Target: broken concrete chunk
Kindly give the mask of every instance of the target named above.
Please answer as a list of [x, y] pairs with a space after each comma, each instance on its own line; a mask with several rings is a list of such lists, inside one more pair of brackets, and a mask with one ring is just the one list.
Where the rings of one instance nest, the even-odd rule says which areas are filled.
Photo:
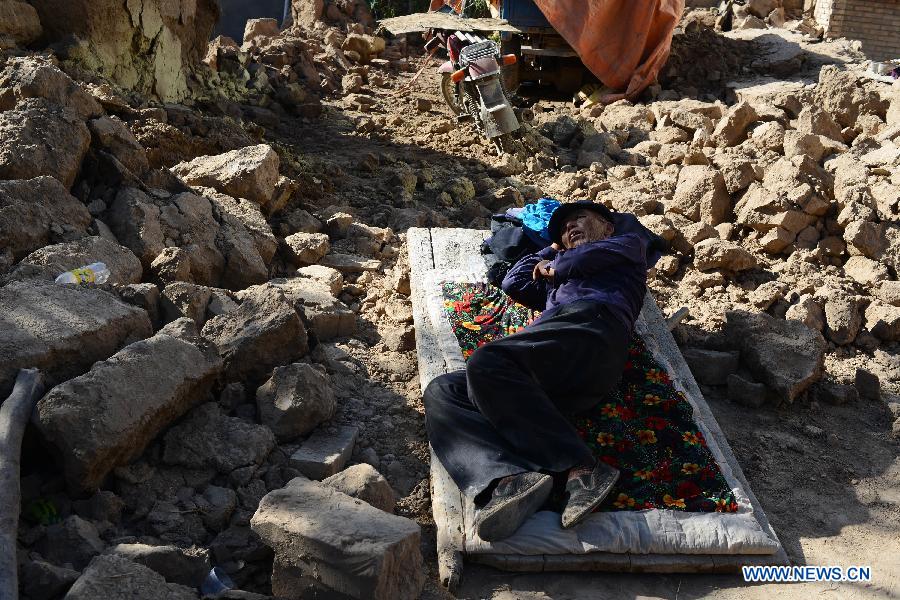
[[723, 146], [733, 146], [740, 142], [744, 139], [746, 131], [749, 125], [758, 119], [758, 115], [752, 106], [747, 101], [742, 101], [729, 108], [726, 113], [717, 124], [712, 136], [716, 143]]
[[335, 407], [334, 395], [328, 377], [310, 365], [303, 363], [295, 364], [276, 368], [269, 380], [256, 390], [256, 401], [260, 422], [270, 428], [281, 442], [305, 435], [333, 415]]
[[173, 546], [155, 546], [136, 543], [134, 544], [119, 544], [109, 551], [113, 554], [122, 557], [151, 569], [164, 577], [167, 582], [179, 584], [195, 588], [199, 587], [212, 568], [206, 551], [194, 549], [195, 553]]
[[851, 385], [840, 384], [832, 382], [821, 382], [814, 387], [815, 397], [817, 401], [836, 406], [856, 402], [859, 398], [858, 393], [855, 387]]
[[307, 265], [312, 265], [316, 263], [330, 251], [330, 243], [327, 235], [319, 233], [304, 233], [300, 232], [289, 236], [284, 239], [284, 254], [289, 261], [296, 266]]
[[213, 348], [201, 347], [172, 335], [165, 329], [153, 337], [127, 346], [107, 360], [95, 364], [88, 373], [55, 387], [40, 400], [35, 412], [34, 421], [43, 436], [59, 451], [69, 485], [76, 490], [93, 490], [113, 468], [126, 464], [140, 455], [153, 438], [171, 423], [204, 399], [222, 369], [222, 362]]
[[161, 303], [163, 322], [168, 323], [184, 317], [195, 320], [197, 327], [202, 327], [206, 321], [207, 308], [212, 296], [211, 288], [184, 282], [177, 282], [166, 285], [161, 294]]
[[329, 434], [321, 430], [311, 435], [290, 458], [290, 464], [304, 475], [312, 479], [320, 480], [335, 474], [342, 470], [352, 454], [358, 433], [358, 428], [350, 426], [340, 428], [336, 434]]
[[203, 326], [202, 335], [216, 345], [226, 364], [225, 372], [230, 381], [237, 381], [252, 377], [265, 377], [274, 367], [293, 362], [306, 354], [308, 348], [306, 331], [299, 316], [282, 291], [272, 285], [267, 284], [247, 289], [239, 294], [241, 303], [237, 310], [212, 318]]
[[824, 310], [819, 302], [818, 302], [810, 295], [805, 295], [800, 298], [797, 303], [788, 308], [784, 318], [803, 322], [811, 329], [820, 332], [824, 330], [825, 324], [825, 319]]
[[122, 286], [116, 289], [117, 295], [126, 303], [142, 309], [147, 312], [154, 329], [157, 329], [161, 324], [161, 313], [159, 304], [160, 296], [159, 288], [155, 285], [150, 283], [140, 283]]
[[733, 242], [717, 239], [706, 239], [696, 244], [694, 262], [695, 267], [702, 271], [718, 268], [730, 271], [737, 272], [754, 268], [757, 264], [756, 258], [741, 246]]
[[755, 378], [767, 385], [781, 401], [789, 403], [821, 377], [824, 367], [825, 341], [820, 333], [809, 328], [803, 322], [777, 319], [765, 313], [755, 314], [729, 310], [726, 314], [725, 333], [727, 338], [741, 353], [741, 362], [751, 370]]
[[706, 385], [725, 385], [729, 375], [737, 371], [739, 362], [739, 352], [724, 352], [695, 348], [687, 348], [682, 351], [685, 359], [695, 378], [699, 383]]
[[[96, 361], [105, 359], [130, 342], [152, 335], [152, 326], [146, 312], [122, 302], [115, 296], [100, 289], [58, 285], [40, 282], [12, 282], [0, 289], [0, 397], [5, 397], [9, 392], [18, 369], [36, 367], [40, 369], [49, 387], [84, 372]], [[39, 318], [35, 313], [35, 307], [40, 307]]]
[[356, 314], [349, 309], [346, 305], [334, 297], [330, 289], [319, 281], [300, 277], [286, 279], [276, 279], [271, 281], [271, 285], [276, 286], [283, 291], [287, 299], [303, 312], [309, 324], [320, 340], [328, 340], [353, 334], [357, 329]]
[[91, 216], [85, 206], [72, 196], [60, 182], [52, 177], [43, 176], [28, 180], [0, 181], [0, 271], [34, 251], [55, 242], [64, 241], [57, 232], [68, 233], [73, 237], [83, 236], [91, 222]]
[[266, 144], [254, 145], [213, 156], [202, 156], [175, 166], [171, 170], [191, 186], [211, 187], [224, 194], [237, 198], [244, 198], [262, 205], [267, 204], [272, 198], [279, 176], [280, 159], [272, 147]]
[[193, 589], [174, 583], [167, 583], [164, 577], [151, 569], [115, 554], [107, 554], [95, 558], [65, 596], [66, 600], [96, 600], [100, 598], [107, 600], [133, 600], [137, 598], [153, 598], [161, 600], [197, 600], [198, 596]]
[[900, 306], [900, 281], [891, 281], [885, 276], [877, 290], [875, 292], [875, 296], [886, 304], [894, 306]]
[[[0, 74], [0, 111], [14, 108], [17, 103], [30, 98], [41, 98], [56, 106], [68, 108], [82, 120], [102, 115], [103, 111], [95, 99], [58, 67], [44, 57], [33, 56], [11, 57]], [[17, 21], [13, 15], [8, 20], [3, 11], [14, 7], [18, 11], [20, 19], [35, 9], [26, 3], [8, 0], [0, 4], [0, 37], [4, 27]], [[40, 31], [40, 22], [36, 26]]]
[[107, 283], [117, 285], [136, 284], [140, 282], [143, 271], [140, 261], [130, 250], [104, 238], [92, 236], [69, 242], [46, 246], [28, 255], [17, 265], [12, 277], [18, 279], [31, 278], [52, 281], [62, 273], [97, 262], [105, 263], [111, 273]]
[[323, 257], [319, 263], [321, 265], [333, 268], [343, 273], [357, 273], [367, 271], [376, 271], [380, 269], [382, 265], [381, 261], [352, 255], [337, 253], [332, 253]]
[[[75, 180], [91, 141], [90, 132], [82, 120], [73, 111], [53, 105], [42, 99], [29, 99], [21, 102], [13, 109], [0, 112], [0, 180], [28, 179], [47, 175], [57, 179], [69, 190]], [[45, 140], [53, 140], [52, 145]]]
[[217, 532], [224, 530], [228, 526], [231, 516], [237, 506], [237, 494], [233, 489], [210, 485], [206, 488], [201, 496], [195, 496], [194, 500], [201, 512], [204, 525], [212, 531]]
[[[300, 577], [308, 577], [339, 593], [354, 598], [368, 598], [378, 600], [411, 600], [418, 597], [424, 585], [419, 526], [412, 521], [386, 513], [321, 484], [297, 477], [282, 489], [273, 491], [264, 497], [250, 525], [276, 553], [276, 566], [273, 572], [273, 593], [280, 596], [299, 597], [288, 583]], [[282, 569], [295, 570], [295, 573], [283, 573]]]
[[213, 189], [199, 188], [201, 194], [209, 200], [219, 221], [229, 224], [236, 229], [244, 228], [251, 238], [256, 249], [266, 265], [270, 263], [277, 249], [277, 241], [258, 204], [241, 198], [236, 198], [217, 192]]
[[260, 465], [275, 446], [275, 439], [271, 430], [264, 426], [248, 423], [241, 419], [224, 415], [216, 403], [210, 402], [195, 409], [179, 424], [171, 428], [165, 436], [163, 459], [165, 463], [195, 469], [212, 468], [225, 475], [239, 468]]
[[146, 174], [149, 169], [149, 164], [146, 151], [123, 122], [115, 117], [104, 116], [93, 120], [89, 122], [89, 127], [96, 145], [113, 155], [123, 165], [135, 174], [140, 176]]
[[824, 308], [826, 319], [825, 337], [837, 345], [846, 345], [854, 341], [862, 326], [862, 306], [859, 298], [845, 295], [828, 295]]
[[383, 511], [393, 514], [396, 501], [396, 495], [387, 480], [371, 465], [363, 463], [346, 468], [342, 471], [323, 480], [323, 484], [354, 498], [362, 500]]
[[722, 174], [717, 170], [708, 166], [692, 165], [683, 168], [679, 174], [678, 182], [672, 202], [667, 207], [668, 211], [680, 213], [695, 222], [701, 220], [713, 226], [717, 225], [727, 220], [731, 212], [731, 201]]
[[866, 327], [878, 338], [884, 341], [900, 341], [900, 307], [896, 306], [886, 305], [879, 301], [873, 301], [865, 310]]
[[344, 284], [344, 278], [340, 271], [332, 268], [319, 265], [309, 265], [311, 266], [302, 267], [297, 270], [297, 275], [301, 277], [308, 278], [323, 284], [327, 287], [333, 296], [338, 296], [342, 291]]
[[43, 557], [55, 564], [64, 564], [69, 563], [79, 570], [84, 568], [91, 560], [95, 556], [101, 553], [105, 548], [104, 542], [100, 539], [98, 531], [92, 523], [77, 516], [73, 515], [60, 522], [48, 527], [45, 535], [38, 545], [38, 550]]
[[[29, 598], [36, 600], [51, 600], [62, 596], [80, 576], [80, 572], [72, 569], [56, 566], [41, 560], [27, 561], [21, 568], [20, 584], [22, 592]], [[0, 16], [2, 16], [2, 9], [0, 9]]]

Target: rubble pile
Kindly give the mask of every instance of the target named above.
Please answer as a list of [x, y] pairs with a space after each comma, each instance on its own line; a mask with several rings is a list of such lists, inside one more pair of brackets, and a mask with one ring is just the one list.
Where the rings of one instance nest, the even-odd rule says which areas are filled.
[[[271, 122], [277, 122], [277, 115], [291, 114], [302, 117], [317, 117], [321, 111], [321, 96], [359, 93], [365, 83], [384, 88], [385, 71], [399, 68], [404, 41], [400, 39], [389, 48], [383, 38], [372, 35], [374, 20], [367, 2], [357, 1], [324, 3], [320, 0], [294, 0], [292, 7], [292, 25], [281, 31], [275, 19], [255, 19], [248, 21], [241, 44], [225, 36], [219, 36], [211, 42], [203, 62], [213, 71], [211, 77], [200, 76], [213, 92], [212, 102], [216, 102], [215, 94], [225, 98], [240, 99], [265, 111], [272, 111]], [[252, 115], [258, 123], [265, 114], [258, 110]]]
[[[199, 45], [212, 9], [201, 1], [177, 14], [156, 0], [84, 9], [91, 27], [72, 12], [72, 43], [33, 50], [65, 29], [59, 15], [46, 15], [43, 2], [0, 1], [0, 340], [0, 399], [9, 393], [18, 368], [39, 367], [47, 385], [26, 438], [18, 551], [22, 598], [125, 598], [157, 594], [197, 599], [204, 584], [227, 574], [244, 598], [328, 596], [414, 598], [437, 579], [429, 501], [429, 457], [417, 371], [405, 229], [414, 226], [488, 226], [491, 214], [545, 196], [598, 201], [635, 214], [673, 248], [652, 271], [651, 290], [667, 313], [686, 306], [691, 314], [674, 331], [701, 386], [726, 391], [742, 412], [766, 407], [895, 399], [900, 390], [900, 92], [859, 77], [853, 66], [816, 68], [812, 82], [775, 79], [810, 67], [810, 61], [762, 54], [755, 39], [722, 38], [708, 29], [688, 27], [653, 101], [584, 107], [540, 99], [520, 132], [518, 153], [496, 157], [493, 146], [442, 107], [436, 71], [412, 82], [403, 41], [377, 38], [365, 1], [294, 0], [291, 25], [281, 30], [270, 20], [249, 21], [242, 43], [221, 38]], [[99, 285], [56, 285], [58, 274], [96, 262], [106, 263], [110, 278]], [[136, 11], [141, 17], [126, 27], [136, 45], [109, 66], [121, 38], [103, 33]], [[721, 51], [695, 69], [691, 57], [707, 41]], [[750, 85], [730, 82], [734, 73], [769, 77]]]
[[[564, 172], [542, 189], [562, 197], [598, 200], [617, 210], [632, 212], [671, 244], [673, 252], [658, 264], [653, 285], [659, 301], [672, 307], [689, 306], [695, 323], [676, 329], [683, 344], [705, 351], [740, 352], [742, 373], [735, 366], [714, 376], [721, 380], [732, 370], [746, 382], [765, 382], [770, 399], [790, 403], [807, 390], [829, 402], [831, 384], [854, 384], [857, 367], [868, 369], [866, 357], [874, 355], [884, 374], [893, 373], [900, 321], [900, 306], [895, 293], [900, 245], [900, 128], [897, 119], [898, 95], [885, 86], [878, 91], [856, 73], [826, 65], [814, 86], [775, 82], [738, 89], [737, 104], [685, 100], [633, 105], [625, 101], [564, 116], [538, 115], [539, 131], [564, 148], [556, 154]], [[763, 312], [779, 320], [756, 326], [759, 335], [750, 335], [741, 315]], [[788, 343], [794, 348], [789, 361], [771, 348]], [[846, 365], [833, 364], [826, 375], [826, 361], [847, 359]], [[783, 321], [806, 324], [780, 331]]]

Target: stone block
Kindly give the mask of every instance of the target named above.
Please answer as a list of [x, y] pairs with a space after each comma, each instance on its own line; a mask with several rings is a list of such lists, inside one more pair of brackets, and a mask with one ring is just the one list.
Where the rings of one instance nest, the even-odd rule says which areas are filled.
[[724, 352], [695, 348], [687, 348], [681, 351], [696, 380], [700, 383], [706, 385], [725, 385], [729, 375], [737, 371], [740, 357], [739, 352]]
[[51, 177], [44, 176], [28, 180], [0, 181], [0, 272], [31, 253], [50, 244], [65, 241], [60, 234], [68, 234], [78, 238], [84, 235], [91, 222], [91, 216], [86, 207], [69, 193], [59, 181]]
[[276, 570], [273, 574], [273, 593], [286, 598], [302, 598], [302, 588], [282, 587], [279, 566], [288, 566], [338, 593], [354, 598], [380, 600], [411, 600], [419, 597], [424, 585], [419, 526], [411, 520], [391, 515], [321, 484], [302, 478], [295, 478], [284, 488], [271, 492], [264, 497], [251, 521], [252, 528], [276, 553]]
[[210, 402], [198, 407], [185, 419], [167, 432], [164, 439], [163, 461], [168, 464], [199, 470], [214, 469], [220, 473], [227, 474], [237, 469], [260, 466], [275, 446], [275, 436], [267, 427], [247, 422], [241, 419], [224, 415], [216, 403]]
[[361, 257], [352, 255], [337, 253], [333, 253], [325, 256], [319, 261], [320, 265], [333, 268], [343, 273], [358, 273], [366, 271], [376, 271], [380, 269], [382, 265], [381, 261], [373, 259], [368, 259]]
[[306, 354], [308, 347], [306, 331], [296, 310], [277, 287], [267, 284], [250, 288], [238, 294], [241, 303], [237, 310], [212, 318], [203, 326], [202, 335], [217, 346], [226, 364], [226, 371], [229, 381], [237, 381], [252, 377], [265, 377], [274, 367], [292, 362]]
[[859, 397], [868, 400], [881, 401], [881, 385], [879, 377], [875, 374], [862, 368], [857, 368], [855, 374], [855, 379], [854, 384], [858, 393]]
[[290, 458], [290, 465], [311, 479], [320, 480], [331, 476], [341, 471], [344, 467], [352, 454], [358, 434], [358, 428], [351, 426], [345, 426], [338, 429], [337, 434], [331, 434], [321, 429], [308, 438]]
[[272, 147], [264, 144], [242, 148], [218, 155], [198, 157], [190, 161], [181, 163], [172, 167], [172, 171], [191, 186], [211, 187], [224, 194], [237, 198], [244, 198], [255, 202], [264, 207], [272, 198], [279, 176], [280, 159]]
[[260, 422], [270, 428], [279, 440], [290, 440], [307, 434], [324, 421], [332, 417], [335, 407], [334, 395], [327, 375], [308, 364], [297, 363], [275, 369], [270, 379], [257, 389], [256, 400]]
[[309, 265], [311, 266], [302, 267], [297, 270], [297, 275], [300, 277], [308, 278], [324, 284], [335, 297], [339, 295], [343, 289], [344, 283], [343, 275], [338, 270], [320, 265]]
[[101, 553], [105, 548], [105, 544], [101, 539], [96, 528], [92, 523], [77, 516], [73, 515], [61, 522], [49, 526], [43, 538], [38, 542], [37, 549], [43, 557], [55, 564], [71, 563], [76, 569], [83, 569], [91, 560], [95, 556]]
[[152, 335], [152, 326], [146, 312], [122, 302], [115, 296], [100, 289], [39, 282], [12, 282], [0, 289], [0, 398], [9, 394], [18, 369], [36, 367], [41, 370], [48, 387], [84, 373], [95, 362], [105, 359], [130, 342]]
[[[30, 179], [41, 176], [50, 176], [59, 180], [67, 190], [72, 187], [91, 142], [90, 132], [79, 116], [69, 109], [54, 105], [43, 99], [27, 99], [19, 103], [12, 110], [0, 111], [0, 179], [9, 180]], [[54, 143], [44, 143], [51, 139]]]
[[717, 239], [706, 239], [696, 244], [695, 248], [694, 265], [699, 271], [704, 271], [718, 268], [733, 272], [737, 272], [754, 268], [757, 264], [756, 258], [741, 246], [733, 242]]
[[140, 282], [143, 272], [140, 261], [130, 250], [101, 237], [90, 236], [74, 241], [46, 246], [29, 254], [18, 264], [12, 275], [13, 278], [36, 278], [52, 282], [61, 273], [97, 262], [103, 262], [111, 272], [107, 283], [118, 285], [136, 284]]
[[[111, 470], [134, 460], [161, 431], [204, 399], [221, 371], [222, 362], [215, 350], [199, 340], [184, 339], [173, 327], [183, 323], [174, 323], [153, 337], [127, 346], [107, 360], [96, 363], [88, 373], [54, 387], [38, 402], [33, 419], [43, 437], [58, 450], [69, 486], [76, 490], [95, 490]], [[190, 328], [196, 336], [196, 328], [189, 320]]]
[[212, 568], [206, 552], [202, 550], [192, 554], [184, 549], [173, 546], [153, 546], [145, 544], [135, 543], [133, 544], [119, 544], [109, 551], [113, 554], [122, 557], [151, 569], [164, 577], [167, 582], [175, 583], [194, 588], [198, 588]]
[[802, 322], [777, 319], [765, 313], [755, 314], [738, 311], [727, 311], [724, 332], [741, 353], [741, 362], [752, 372], [754, 377], [771, 389], [781, 401], [790, 403], [811, 385], [820, 379], [824, 369], [825, 341], [820, 333], [809, 328]]
[[300, 277], [286, 279], [277, 279], [270, 281], [271, 285], [276, 286], [284, 292], [286, 298], [291, 301], [298, 310], [302, 310], [309, 324], [320, 340], [328, 340], [353, 334], [357, 329], [356, 315], [343, 303], [336, 298], [328, 287], [319, 281]]
[[299, 232], [285, 238], [282, 248], [285, 256], [290, 262], [296, 266], [305, 265], [311, 265], [316, 263], [330, 251], [330, 243], [327, 235], [320, 233], [307, 233]]
[[393, 514], [396, 501], [395, 493], [385, 478], [371, 465], [364, 463], [346, 468], [342, 471], [323, 480], [323, 484], [354, 498], [360, 499], [381, 510]]
[[144, 566], [114, 554], [95, 557], [91, 563], [65, 596], [66, 600], [133, 600], [139, 598], [157, 598], [167, 600], [197, 600], [198, 596], [193, 589], [174, 583], [167, 583], [163, 576]]

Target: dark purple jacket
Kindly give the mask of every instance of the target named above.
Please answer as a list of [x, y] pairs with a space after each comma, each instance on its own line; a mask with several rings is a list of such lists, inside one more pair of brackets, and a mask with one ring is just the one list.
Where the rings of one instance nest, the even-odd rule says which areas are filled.
[[[586, 243], [574, 249], [557, 251], [550, 247], [524, 257], [509, 270], [502, 283], [502, 289], [516, 301], [536, 310], [544, 311], [540, 318], [550, 317], [563, 305], [582, 299], [605, 304], [631, 332], [641, 309], [646, 291], [647, 255], [647, 239], [634, 233], [624, 233], [596, 242]], [[555, 273], [552, 280], [541, 278], [535, 281], [532, 276], [534, 267], [540, 260], [550, 260]]]

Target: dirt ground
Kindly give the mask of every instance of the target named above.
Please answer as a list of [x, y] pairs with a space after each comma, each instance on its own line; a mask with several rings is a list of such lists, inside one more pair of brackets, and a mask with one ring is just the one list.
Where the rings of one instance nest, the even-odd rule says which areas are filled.
[[[886, 386], [884, 402], [864, 401], [841, 407], [806, 402], [780, 409], [752, 409], [730, 402], [719, 389], [705, 389], [706, 397], [793, 564], [808, 565], [871, 566], [873, 579], [870, 583], [747, 584], [737, 575], [515, 574], [468, 564], [458, 598], [526, 599], [613, 598], [900, 598], [900, 460], [897, 442], [891, 438], [888, 401], [897, 401], [900, 359], [895, 355], [882, 357], [893, 374], [894, 387]], [[412, 72], [401, 73], [366, 112], [353, 111], [346, 100], [335, 100], [322, 123], [283, 125], [276, 135], [281, 151], [297, 152], [296, 176], [309, 183], [319, 205], [352, 205], [365, 222], [402, 231], [413, 225], [486, 226], [486, 216], [467, 214], [464, 209], [443, 207], [429, 194], [416, 194], [415, 213], [420, 222], [396, 222], [398, 212], [379, 211], [379, 206], [400, 206], [391, 175], [409, 166], [421, 179], [436, 175], [443, 179], [462, 173], [476, 183], [482, 177], [501, 179], [493, 150], [473, 133], [470, 125], [453, 123], [440, 98], [435, 62], [411, 86]], [[363, 429], [357, 460], [371, 446], [381, 458], [381, 470], [402, 496], [397, 513], [413, 518], [423, 526], [423, 549], [429, 574], [423, 599], [451, 598], [438, 584], [434, 531], [428, 494], [428, 452], [413, 349], [385, 357], [377, 348], [379, 315], [365, 309], [361, 313], [367, 321], [370, 343], [337, 344], [352, 357], [345, 362], [354, 373], [342, 382], [339, 396], [348, 397], [337, 420], [359, 423]], [[845, 50], [818, 45], [815, 64], [835, 61]], [[541, 100], [539, 104], [552, 111], [568, 111], [565, 100]], [[553, 183], [537, 175], [523, 174], [520, 179], [549, 189]], [[658, 284], [655, 291], [665, 298], [673, 292]], [[673, 298], [666, 311], [674, 312], [678, 298]], [[430, 110], [422, 110], [421, 98], [431, 102]], [[366, 397], [376, 402], [351, 401]]]

